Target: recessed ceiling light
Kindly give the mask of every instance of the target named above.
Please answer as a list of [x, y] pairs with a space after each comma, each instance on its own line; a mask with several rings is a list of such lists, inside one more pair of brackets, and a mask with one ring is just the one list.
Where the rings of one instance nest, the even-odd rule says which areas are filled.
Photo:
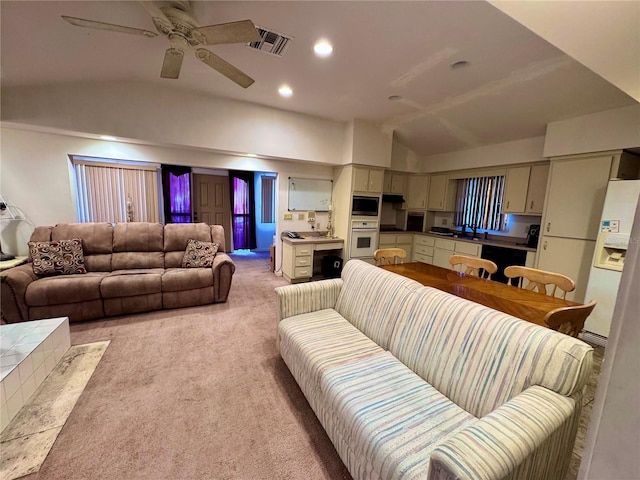
[[314, 51], [317, 56], [322, 57], [327, 57], [332, 54], [333, 48], [331, 44], [326, 40], [322, 39], [317, 42], [314, 46]]
[[108, 141], [116, 141], [117, 139], [116, 137], [108, 135], [102, 135], [101, 134], [100, 139]]
[[451, 69], [458, 69], [466, 67], [469, 65], [469, 62], [465, 60], [461, 60], [455, 62], [450, 65]]
[[402, 96], [398, 95], [392, 95], [388, 97], [388, 100], [395, 102], [401, 100], [402, 100]]
[[292, 94], [293, 93], [292, 89], [288, 86], [286, 85], [282, 85], [278, 90], [279, 94], [284, 97], [290, 97]]

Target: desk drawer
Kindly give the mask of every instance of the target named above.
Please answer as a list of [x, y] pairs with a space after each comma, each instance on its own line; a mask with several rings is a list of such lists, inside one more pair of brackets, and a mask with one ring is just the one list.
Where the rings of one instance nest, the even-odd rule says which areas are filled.
[[311, 271], [312, 273], [312, 270], [310, 266], [308, 267], [296, 267], [294, 270], [294, 278], [307, 278], [312, 276]]
[[427, 236], [421, 235], [415, 235], [415, 245], [434, 246], [435, 244], [435, 238]]
[[461, 253], [467, 255], [479, 257], [480, 255], [480, 251], [481, 245], [463, 242], [456, 242], [455, 250], [457, 253]]
[[312, 264], [311, 260], [312, 256], [298, 256], [300, 257], [295, 257], [295, 262], [294, 266], [297, 267], [307, 267], [311, 265]]
[[312, 246], [308, 245], [296, 245], [294, 248], [295, 256], [302, 256], [311, 255], [312, 253]]
[[343, 246], [343, 242], [331, 242], [329, 243], [316, 243], [315, 246], [315, 250], [317, 251], [334, 250], [342, 250]]
[[435, 247], [438, 248], [446, 250], [454, 251], [455, 249], [455, 241], [446, 239], [437, 238], [436, 240], [435, 238]]
[[421, 255], [426, 255], [429, 257], [433, 257], [433, 247], [426, 247], [423, 245], [416, 245], [415, 252]]

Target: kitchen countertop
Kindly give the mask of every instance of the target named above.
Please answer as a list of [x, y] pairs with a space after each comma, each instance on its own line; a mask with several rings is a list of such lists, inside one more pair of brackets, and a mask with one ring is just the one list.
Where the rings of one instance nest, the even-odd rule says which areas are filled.
[[478, 234], [481, 236], [476, 239], [466, 238], [462, 238], [454, 236], [441, 235], [424, 232], [416, 232], [415, 234], [428, 236], [436, 238], [443, 238], [472, 243], [478, 243], [484, 245], [488, 245], [509, 248], [527, 251], [536, 252], [537, 248], [528, 247], [525, 245], [518, 245], [517, 242], [513, 241], [490, 239], [485, 240], [482, 236], [484, 234]]

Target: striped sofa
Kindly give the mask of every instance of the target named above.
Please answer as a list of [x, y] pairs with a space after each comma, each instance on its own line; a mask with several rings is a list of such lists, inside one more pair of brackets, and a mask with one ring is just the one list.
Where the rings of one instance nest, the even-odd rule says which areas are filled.
[[346, 263], [341, 278], [277, 287], [278, 313], [277, 339], [279, 351], [354, 479], [563, 479], [567, 473], [580, 416], [583, 390], [592, 367], [592, 348], [584, 342], [401, 277], [356, 259]]

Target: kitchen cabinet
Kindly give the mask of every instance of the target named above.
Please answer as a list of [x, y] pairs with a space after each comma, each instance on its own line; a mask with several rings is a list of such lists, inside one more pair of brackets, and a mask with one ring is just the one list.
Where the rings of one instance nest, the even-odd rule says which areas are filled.
[[385, 172], [384, 175], [383, 193], [388, 193], [393, 194], [404, 195], [406, 190], [407, 175], [398, 173]]
[[535, 165], [531, 166], [516, 167], [507, 169], [503, 207], [503, 213], [520, 214], [542, 214], [549, 167], [548, 165]]
[[550, 168], [550, 176], [545, 215], [541, 233], [546, 236], [562, 237], [595, 240], [599, 229], [600, 216], [604, 201], [613, 155], [600, 155], [591, 157], [552, 161]]
[[583, 302], [590, 271], [600, 219], [614, 154], [597, 154], [563, 159], [552, 159], [549, 174], [549, 179], [538, 251], [536, 257], [536, 268], [561, 273], [570, 277], [576, 283], [576, 291], [567, 294], [567, 298], [579, 302]]
[[567, 293], [566, 299], [577, 302], [583, 302], [593, 300], [584, 298], [594, 251], [596, 242], [591, 240], [556, 237], [546, 236], [541, 239], [537, 256], [538, 260], [537, 268], [550, 271], [561, 273], [570, 277], [576, 283], [576, 288], [573, 292]]
[[445, 238], [436, 238], [434, 246], [433, 264], [441, 267], [451, 269], [449, 261], [450, 256], [455, 253], [469, 256], [480, 257], [482, 244], [454, 240]]
[[353, 191], [358, 192], [378, 193], [382, 193], [384, 180], [384, 170], [380, 169], [372, 169], [364, 167], [354, 167], [353, 184]]
[[409, 233], [396, 234], [394, 233], [379, 233], [378, 246], [379, 249], [386, 248], [401, 248], [405, 250], [407, 254], [405, 261], [411, 261], [412, 255], [413, 234]]
[[525, 165], [524, 167], [508, 168], [507, 171], [505, 185], [505, 192], [503, 202], [502, 213], [524, 213], [526, 205], [528, 184], [529, 183], [530, 167]]
[[343, 256], [344, 241], [340, 239], [318, 239], [291, 240], [289, 239], [283, 239], [283, 247], [282, 267], [283, 277], [291, 283], [304, 282], [308, 281], [314, 276], [314, 264], [318, 268], [322, 260], [322, 256], [326, 254], [332, 255]]
[[531, 168], [527, 193], [527, 197], [525, 209], [525, 214], [540, 215], [543, 213], [543, 209], [549, 170], [549, 164], [544, 165], [534, 165]]
[[455, 188], [450, 187], [449, 177], [445, 174], [441, 174], [439, 175], [431, 175], [429, 183], [428, 200], [427, 207], [430, 210], [445, 211], [455, 211]]
[[411, 175], [408, 179], [408, 183], [407, 196], [406, 200], [408, 209], [426, 209], [429, 189], [429, 175]]
[[435, 238], [423, 235], [414, 235], [412, 261], [433, 264], [434, 249], [435, 243]]

